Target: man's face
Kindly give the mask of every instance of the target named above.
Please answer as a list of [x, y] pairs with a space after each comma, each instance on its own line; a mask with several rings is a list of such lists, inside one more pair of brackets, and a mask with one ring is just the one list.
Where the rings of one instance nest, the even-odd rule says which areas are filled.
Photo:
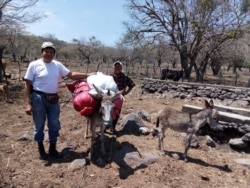
[[51, 62], [55, 55], [55, 52], [53, 48], [47, 48], [43, 49], [42, 53], [42, 57], [45, 63], [46, 62], [48, 63]]
[[118, 63], [114, 65], [114, 72], [115, 74], [119, 74], [122, 70], [122, 66]]

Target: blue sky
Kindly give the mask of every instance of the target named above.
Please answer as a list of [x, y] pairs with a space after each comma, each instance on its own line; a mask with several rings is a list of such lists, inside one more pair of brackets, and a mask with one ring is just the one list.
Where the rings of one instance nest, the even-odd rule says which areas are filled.
[[45, 18], [38, 22], [30, 24], [27, 26], [26, 30], [32, 34], [40, 36], [45, 36], [48, 34], [54, 35], [57, 39], [66, 41], [71, 43], [73, 38], [78, 39], [84, 39], [86, 40], [91, 37], [94, 36], [104, 44], [109, 46], [113, 46], [120, 39], [122, 35], [125, 31], [125, 26], [121, 23], [129, 19], [128, 11], [124, 7], [126, 0], [40, 0], [33, 10], [44, 14]]

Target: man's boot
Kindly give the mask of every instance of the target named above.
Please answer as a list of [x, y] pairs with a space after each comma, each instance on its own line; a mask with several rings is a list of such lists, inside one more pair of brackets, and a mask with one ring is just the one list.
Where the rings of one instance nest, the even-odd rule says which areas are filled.
[[43, 142], [38, 142], [38, 146], [40, 157], [38, 157], [42, 160], [46, 160], [47, 158], [48, 157], [46, 152], [45, 151], [44, 147]]
[[49, 154], [55, 158], [59, 158], [58, 159], [63, 157], [62, 153], [57, 151], [56, 148], [56, 143], [50, 143], [49, 152]]

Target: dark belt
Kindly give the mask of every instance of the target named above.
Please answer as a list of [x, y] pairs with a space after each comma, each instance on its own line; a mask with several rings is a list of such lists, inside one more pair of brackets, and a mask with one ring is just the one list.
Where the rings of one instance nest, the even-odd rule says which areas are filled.
[[33, 90], [32, 92], [39, 94], [39, 95], [44, 97], [48, 103], [55, 104], [57, 104], [59, 101], [59, 97], [57, 93], [45, 93], [41, 91]]
[[46, 93], [41, 91], [33, 90], [31, 91], [42, 95], [56, 95], [58, 93]]

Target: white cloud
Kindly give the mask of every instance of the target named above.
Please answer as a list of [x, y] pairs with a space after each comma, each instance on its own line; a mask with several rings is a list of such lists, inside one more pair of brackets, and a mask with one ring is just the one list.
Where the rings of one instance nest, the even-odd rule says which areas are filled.
[[45, 17], [50, 17], [54, 14], [53, 13], [49, 12], [45, 12], [43, 13]]

